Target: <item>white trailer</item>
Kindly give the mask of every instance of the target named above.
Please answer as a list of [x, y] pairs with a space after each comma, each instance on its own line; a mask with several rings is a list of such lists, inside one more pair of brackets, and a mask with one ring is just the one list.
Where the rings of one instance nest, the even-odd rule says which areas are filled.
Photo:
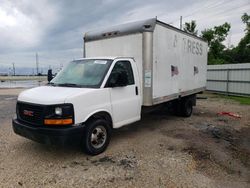
[[52, 76], [48, 74], [48, 85], [27, 90], [18, 95], [17, 106], [17, 117], [13, 119], [13, 128], [16, 133], [29, 139], [43, 143], [63, 144], [73, 140], [80, 140], [85, 151], [90, 154], [95, 155], [104, 151], [109, 143], [112, 129], [118, 128], [140, 120], [142, 111], [160, 105], [172, 104], [178, 115], [189, 117], [196, 102], [196, 94], [204, 90], [206, 84], [207, 44], [198, 37], [191, 35], [155, 19], [146, 20], [86, 33], [84, 37], [84, 58], [72, 61], [65, 67], [51, 80]]
[[115, 56], [122, 57], [133, 57], [138, 67], [142, 91], [143, 93], [142, 104], [145, 106], [150, 106], [200, 92], [205, 90], [206, 84], [207, 51], [208, 47], [206, 42], [202, 39], [194, 35], [185, 32], [154, 18], [146, 20], [121, 25], [102, 29], [103, 30], [94, 31], [85, 33], [84, 38], [84, 43], [83, 56], [88, 58], [93, 57]]

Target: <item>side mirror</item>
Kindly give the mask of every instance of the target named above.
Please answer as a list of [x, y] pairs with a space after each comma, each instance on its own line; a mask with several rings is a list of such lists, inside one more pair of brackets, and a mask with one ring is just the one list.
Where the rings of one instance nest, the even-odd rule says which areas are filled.
[[109, 87], [123, 87], [128, 85], [128, 79], [126, 71], [118, 71], [120, 72], [115, 72], [111, 73], [110, 78], [108, 84]]
[[50, 69], [48, 70], [47, 79], [49, 83], [53, 78], [52, 69]]

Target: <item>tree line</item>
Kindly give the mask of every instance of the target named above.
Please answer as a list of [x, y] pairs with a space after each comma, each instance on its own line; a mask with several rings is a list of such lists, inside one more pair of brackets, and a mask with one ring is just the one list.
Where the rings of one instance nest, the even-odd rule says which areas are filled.
[[[242, 21], [245, 25], [245, 35], [240, 41], [237, 46], [234, 46], [226, 47], [223, 43], [228, 35], [230, 31], [231, 26], [229, 23], [225, 22], [224, 24], [210, 28], [204, 29], [201, 33], [200, 37], [207, 41], [208, 43], [209, 50], [208, 55], [208, 64], [219, 64], [242, 63], [250, 63], [250, 16], [246, 13], [244, 13], [241, 18]], [[185, 31], [194, 35], [198, 35], [198, 30], [196, 30], [196, 21], [192, 20], [191, 22], [186, 22], [184, 26], [184, 31]]]

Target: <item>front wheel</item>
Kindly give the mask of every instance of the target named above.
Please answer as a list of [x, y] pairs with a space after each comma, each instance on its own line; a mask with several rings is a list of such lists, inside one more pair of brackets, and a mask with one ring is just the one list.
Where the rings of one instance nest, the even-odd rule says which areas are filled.
[[83, 142], [83, 148], [85, 152], [91, 155], [97, 155], [103, 152], [107, 147], [110, 141], [111, 133], [111, 129], [109, 124], [106, 120], [102, 119], [95, 119], [97, 120], [93, 120], [87, 123], [84, 133]]

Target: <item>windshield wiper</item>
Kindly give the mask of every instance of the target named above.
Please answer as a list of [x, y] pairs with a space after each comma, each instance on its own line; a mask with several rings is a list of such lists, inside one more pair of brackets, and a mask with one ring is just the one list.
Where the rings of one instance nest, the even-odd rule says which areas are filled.
[[62, 83], [60, 84], [56, 84], [59, 86], [72, 87], [79, 87], [81, 86], [73, 83]]
[[62, 83], [58, 84], [56, 83], [50, 82], [46, 84], [48, 85], [55, 86], [59, 86], [72, 87], [81, 87], [83, 86], [72, 83]]
[[55, 86], [58, 85], [52, 82], [50, 82], [48, 83], [46, 84], [48, 85]]

